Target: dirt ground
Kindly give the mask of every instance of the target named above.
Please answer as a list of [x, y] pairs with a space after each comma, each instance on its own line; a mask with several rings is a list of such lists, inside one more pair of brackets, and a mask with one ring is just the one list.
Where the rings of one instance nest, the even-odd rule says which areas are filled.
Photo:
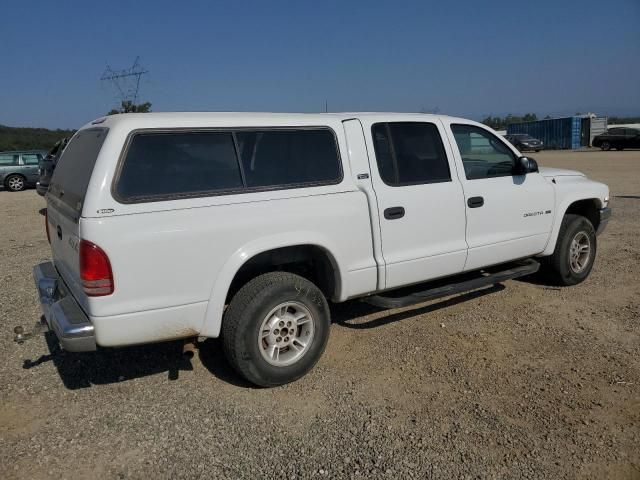
[[572, 288], [547, 287], [536, 278], [509, 282], [495, 288], [399, 310], [381, 311], [356, 301], [332, 307], [334, 322], [327, 350], [316, 368], [299, 382], [275, 389], [255, 389], [242, 382], [225, 364], [219, 341], [207, 341], [192, 362], [181, 359], [179, 342], [74, 355], [60, 352], [49, 335], [17, 346], [12, 340], [15, 324], [32, 325], [40, 316], [31, 274], [32, 265], [50, 258], [41, 214], [44, 201], [32, 190], [14, 194], [0, 190], [0, 442], [0, 478], [309, 478], [591, 478], [640, 479], [640, 151], [590, 152], [543, 152], [533, 155], [541, 165], [576, 169], [610, 185], [614, 217], [599, 240], [598, 258], [589, 280]]

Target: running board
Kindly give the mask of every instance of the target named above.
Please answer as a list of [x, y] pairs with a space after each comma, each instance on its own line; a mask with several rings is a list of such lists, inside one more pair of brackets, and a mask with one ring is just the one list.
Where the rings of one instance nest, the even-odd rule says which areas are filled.
[[484, 271], [480, 272], [481, 276], [416, 292], [403, 296], [391, 296], [375, 295], [362, 298], [363, 302], [385, 309], [401, 308], [446, 296], [468, 292], [500, 283], [512, 279], [536, 273], [539, 269], [540, 265], [537, 261], [530, 259], [515, 264], [511, 264], [511, 268], [490, 273]]

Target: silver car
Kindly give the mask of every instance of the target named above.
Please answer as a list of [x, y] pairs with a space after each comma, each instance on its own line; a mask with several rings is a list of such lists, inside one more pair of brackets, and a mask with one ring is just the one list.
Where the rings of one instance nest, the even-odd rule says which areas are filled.
[[10, 191], [19, 191], [23, 190], [30, 185], [35, 185], [39, 177], [39, 163], [46, 153], [42, 151], [10, 151], [6, 152], [0, 152], [0, 184]]

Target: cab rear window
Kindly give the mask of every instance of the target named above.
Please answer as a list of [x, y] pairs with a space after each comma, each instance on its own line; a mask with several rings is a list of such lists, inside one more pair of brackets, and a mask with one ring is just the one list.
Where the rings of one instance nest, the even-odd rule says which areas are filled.
[[88, 185], [98, 156], [108, 132], [108, 128], [93, 128], [78, 131], [69, 143], [56, 166], [48, 192], [66, 205], [77, 214], [81, 213]]

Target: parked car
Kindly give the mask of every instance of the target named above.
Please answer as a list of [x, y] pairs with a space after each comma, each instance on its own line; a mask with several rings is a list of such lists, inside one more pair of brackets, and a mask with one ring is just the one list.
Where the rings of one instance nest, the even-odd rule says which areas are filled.
[[505, 136], [508, 141], [520, 151], [534, 151], [538, 152], [542, 149], [544, 145], [542, 141], [538, 139], [534, 138], [527, 134], [510, 134]]
[[587, 279], [596, 257], [596, 235], [604, 229], [610, 215], [608, 187], [574, 171], [540, 167], [486, 126], [466, 119], [435, 115], [382, 113], [314, 114], [198, 113], [115, 114], [86, 125], [72, 137], [55, 171], [47, 197], [46, 229], [54, 260], [34, 266], [34, 275], [44, 316], [64, 349], [73, 352], [183, 338], [187, 349], [195, 348], [196, 338], [221, 337], [227, 360], [242, 376], [260, 386], [275, 386], [298, 379], [311, 369], [326, 348], [331, 324], [328, 301], [339, 302], [357, 298], [382, 308], [402, 307], [447, 295], [480, 288], [537, 271], [543, 257], [555, 282], [572, 286]]
[[604, 133], [594, 137], [592, 144], [595, 147], [599, 147], [603, 150], [607, 151], [613, 148], [617, 150], [622, 150], [626, 148], [640, 148], [640, 129], [631, 128], [613, 127], [615, 128], [610, 128]]
[[34, 185], [38, 179], [38, 166], [40, 161], [46, 152], [38, 151], [7, 151], [5, 152], [0, 152], [0, 183], [8, 190], [14, 192], [24, 190], [27, 186]]
[[36, 185], [36, 190], [39, 195], [44, 196], [48, 190], [49, 184], [57, 163], [63, 152], [70, 138], [63, 138], [55, 144], [39, 163], [39, 179]]

